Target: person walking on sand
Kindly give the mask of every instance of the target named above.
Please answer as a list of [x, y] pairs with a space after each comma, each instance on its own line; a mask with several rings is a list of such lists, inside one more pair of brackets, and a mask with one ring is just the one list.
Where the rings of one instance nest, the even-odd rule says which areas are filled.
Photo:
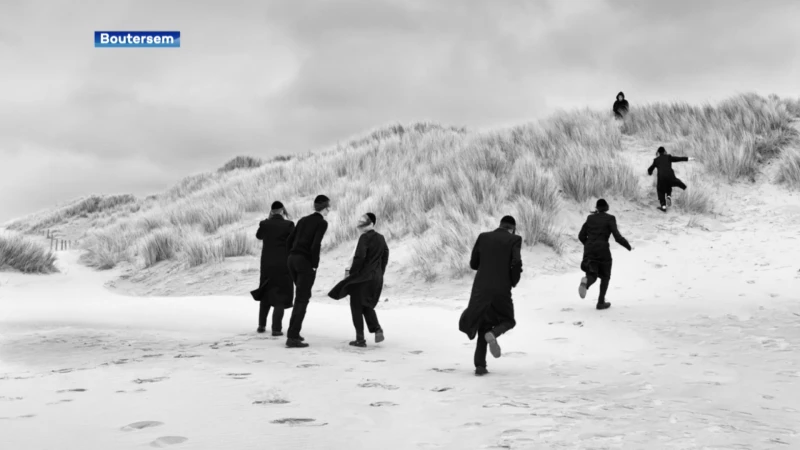
[[262, 241], [262, 246], [259, 289], [253, 292], [254, 298], [260, 301], [257, 333], [265, 333], [267, 318], [270, 308], [273, 308], [272, 325], [272, 336], [282, 336], [282, 321], [285, 309], [293, 306], [294, 287], [287, 264], [289, 252], [287, 242], [288, 236], [294, 231], [294, 223], [284, 218], [287, 214], [285, 207], [279, 200], [272, 203], [269, 218], [260, 222], [255, 238]]
[[316, 272], [319, 265], [322, 240], [328, 228], [328, 224], [325, 218], [330, 211], [330, 199], [323, 195], [318, 195], [314, 201], [314, 208], [315, 212], [300, 219], [292, 232], [289, 236], [287, 242], [289, 248], [288, 269], [296, 289], [295, 298], [295, 303], [290, 320], [287, 336], [286, 347], [291, 348], [301, 348], [310, 346], [300, 334], [316, 277]]
[[629, 108], [629, 104], [625, 97], [623, 92], [619, 92], [617, 96], [616, 100], [613, 105], [613, 111], [615, 119], [622, 120], [628, 112]]
[[585, 272], [586, 276], [582, 278], [579, 288], [579, 294], [581, 298], [585, 298], [587, 289], [595, 283], [599, 277], [601, 281], [599, 297], [597, 302], [596, 309], [601, 310], [609, 308], [611, 304], [605, 300], [611, 274], [612, 260], [608, 239], [612, 235], [617, 243], [631, 252], [632, 248], [628, 241], [620, 234], [615, 217], [607, 213], [609, 206], [605, 199], [599, 199], [596, 204], [596, 211], [588, 216], [578, 235], [579, 240], [584, 246], [583, 258], [580, 269]]
[[487, 343], [494, 358], [501, 357], [501, 349], [496, 338], [515, 327], [514, 310], [511, 292], [520, 280], [522, 269], [521, 248], [522, 238], [516, 234], [516, 223], [514, 217], [506, 216], [501, 219], [499, 228], [493, 231], [481, 233], [478, 237], [471, 254], [470, 267], [477, 272], [474, 280], [470, 299], [467, 307], [460, 317], [459, 328], [471, 341], [477, 334], [477, 343], [474, 356], [475, 374], [479, 376], [488, 374], [486, 359]]
[[652, 165], [648, 168], [648, 175], [652, 176], [653, 170], [658, 169], [657, 180], [657, 193], [661, 211], [666, 212], [668, 207], [672, 207], [672, 201], [671, 196], [673, 187], [678, 187], [685, 191], [687, 187], [681, 180], [676, 177], [672, 167], [672, 162], [678, 162], [693, 161], [694, 157], [679, 157], [673, 156], [666, 152], [664, 146], [657, 148], [657, 156], [653, 161]]
[[364, 332], [364, 321], [366, 321], [368, 331], [375, 334], [375, 342], [380, 344], [384, 339], [383, 330], [376, 315], [375, 308], [378, 304], [383, 287], [383, 280], [389, 257], [389, 250], [383, 235], [374, 230], [376, 222], [376, 216], [370, 211], [361, 217], [357, 225], [360, 235], [351, 262], [350, 268], [345, 270], [345, 278], [336, 285], [328, 294], [332, 299], [339, 300], [349, 295], [351, 313], [356, 335], [356, 339], [348, 344], [358, 347], [367, 347]]

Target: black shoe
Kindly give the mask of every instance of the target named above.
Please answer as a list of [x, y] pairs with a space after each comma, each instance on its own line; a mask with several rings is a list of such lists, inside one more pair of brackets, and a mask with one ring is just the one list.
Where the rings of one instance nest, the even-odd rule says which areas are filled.
[[300, 337], [299, 335], [297, 339], [302, 342], [305, 341], [305, 338], [301, 336]]
[[475, 371], [475, 375], [477, 376], [481, 376], [489, 373], [486, 367], [482, 366], [478, 366], [480, 367], [476, 367]]
[[279, 336], [283, 336], [283, 332], [281, 331], [272, 331], [272, 336], [276, 336], [275, 337]]
[[257, 329], [257, 333], [264, 333], [265, 331], [265, 327], [258, 327]]
[[663, 212], [667, 212], [667, 207], [664, 205], [663, 204], [660, 208], [661, 211]]
[[587, 291], [587, 286], [588, 282], [587, 277], [583, 277], [581, 280], [579, 287], [579, 295], [582, 299], [585, 298]]
[[666, 206], [668, 207], [672, 207], [672, 201], [671, 196], [666, 196]]
[[365, 347], [367, 346], [366, 341], [365, 339], [357, 339], [355, 340], [350, 342], [349, 345], [357, 347]]
[[304, 348], [309, 346], [309, 344], [303, 342], [298, 339], [288, 338], [286, 342], [286, 347], [289, 348]]
[[603, 301], [605, 302], [599, 302], [596, 307], [597, 310], [602, 310], [607, 309], [611, 306], [611, 302], [607, 302]]
[[384, 337], [383, 330], [381, 329], [375, 332], [375, 343], [379, 343], [383, 341], [385, 339]]

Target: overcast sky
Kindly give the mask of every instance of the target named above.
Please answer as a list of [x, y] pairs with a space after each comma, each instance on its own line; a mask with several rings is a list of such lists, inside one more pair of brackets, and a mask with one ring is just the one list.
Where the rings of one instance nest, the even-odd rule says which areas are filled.
[[[796, 0], [560, 0], [556, 1], [520, 0], [344, 0], [340, 1], [282, 0], [101, 0], [66, 1], [2, 0], [0, 4], [0, 222], [91, 193], [130, 193], [141, 195], [159, 192], [189, 174], [216, 169], [235, 155], [269, 156], [316, 149], [388, 122], [422, 120], [481, 128], [543, 117], [555, 110], [579, 107], [609, 108], [620, 89], [632, 103], [677, 100], [694, 102], [715, 101], [744, 91], [800, 97], [800, 3]], [[93, 47], [94, 30], [180, 30], [181, 48], [122, 49]]]

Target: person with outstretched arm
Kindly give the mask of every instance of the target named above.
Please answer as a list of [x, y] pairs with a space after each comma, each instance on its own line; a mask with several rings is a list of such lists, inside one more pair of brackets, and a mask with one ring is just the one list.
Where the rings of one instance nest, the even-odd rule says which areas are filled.
[[328, 297], [338, 300], [350, 295], [350, 308], [356, 336], [355, 340], [350, 342], [350, 346], [367, 347], [364, 332], [364, 321], [366, 321], [368, 331], [375, 334], [375, 342], [380, 344], [384, 339], [384, 334], [376, 313], [375, 309], [379, 302], [383, 286], [384, 275], [388, 264], [389, 250], [383, 235], [375, 231], [376, 217], [374, 213], [369, 212], [360, 217], [357, 227], [360, 233], [351, 261], [350, 268], [345, 270], [345, 278], [341, 281], [329, 292]]
[[293, 307], [294, 287], [287, 264], [289, 252], [287, 241], [294, 229], [294, 223], [284, 218], [287, 214], [284, 206], [279, 200], [272, 203], [269, 218], [260, 222], [255, 238], [262, 241], [262, 247], [260, 271], [260, 286], [254, 295], [260, 302], [257, 333], [265, 333], [267, 318], [270, 308], [273, 308], [272, 325], [272, 336], [282, 336], [282, 322], [285, 309]]
[[314, 205], [315, 212], [300, 219], [287, 241], [289, 247], [288, 268], [296, 289], [295, 296], [295, 303], [290, 320], [287, 336], [286, 347], [291, 348], [301, 348], [310, 346], [300, 334], [316, 277], [316, 272], [319, 265], [322, 240], [328, 228], [328, 224], [325, 218], [330, 211], [330, 199], [322, 194], [315, 198]]
[[501, 356], [501, 349], [497, 341], [498, 337], [515, 327], [514, 308], [511, 292], [520, 280], [522, 269], [521, 249], [522, 238], [516, 234], [516, 221], [511, 215], [501, 218], [500, 227], [493, 231], [481, 233], [478, 237], [471, 254], [470, 267], [477, 272], [474, 280], [470, 299], [467, 307], [460, 317], [459, 328], [471, 340], [477, 336], [477, 343], [474, 357], [475, 373], [478, 377], [487, 374], [486, 354], [488, 345], [493, 356], [497, 358]]
[[657, 180], [657, 193], [661, 211], [666, 212], [668, 207], [672, 207], [672, 201], [671, 196], [673, 187], [678, 187], [685, 191], [688, 187], [681, 180], [676, 177], [672, 167], [672, 162], [678, 162], [693, 161], [694, 157], [683, 157], [673, 156], [666, 152], [664, 146], [657, 148], [657, 156], [653, 161], [652, 165], [648, 168], [648, 175], [652, 176], [654, 170], [658, 169]]
[[615, 217], [607, 213], [609, 206], [606, 200], [600, 198], [596, 204], [596, 210], [587, 219], [580, 231], [578, 237], [584, 248], [581, 270], [587, 274], [581, 280], [579, 287], [579, 294], [581, 298], [585, 298], [587, 289], [595, 283], [599, 277], [601, 281], [600, 288], [596, 309], [601, 310], [609, 308], [611, 304], [605, 300], [610, 280], [612, 264], [612, 257], [609, 244], [609, 239], [612, 235], [617, 243], [631, 252], [632, 248], [628, 241], [620, 234]]

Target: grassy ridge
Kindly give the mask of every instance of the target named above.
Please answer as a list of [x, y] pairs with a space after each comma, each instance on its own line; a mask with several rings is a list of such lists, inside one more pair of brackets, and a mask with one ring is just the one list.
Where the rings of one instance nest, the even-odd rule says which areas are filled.
[[148, 266], [167, 260], [183, 260], [190, 267], [230, 257], [259, 254], [254, 229], [274, 200], [282, 200], [295, 219], [310, 211], [312, 197], [323, 192], [334, 201], [324, 251], [356, 238], [355, 218], [369, 210], [378, 214], [378, 228], [391, 240], [412, 238], [414, 271], [426, 281], [467, 273], [468, 255], [477, 233], [495, 226], [501, 215], [514, 214], [526, 246], [544, 245], [560, 253], [564, 247], [563, 235], [555, 226], [556, 213], [568, 202], [582, 203], [605, 195], [635, 200], [653, 193], [640, 187], [641, 168], [632, 168], [621, 154], [624, 135], [666, 143], [670, 151], [694, 156], [704, 164], [684, 176], [693, 188], [675, 197], [676, 207], [689, 213], [707, 213], [713, 209], [713, 176], [732, 182], [753, 177], [765, 160], [775, 160], [779, 166], [777, 181], [800, 188], [800, 152], [796, 149], [797, 133], [792, 123], [800, 114], [800, 103], [745, 94], [711, 107], [660, 103], [633, 108], [621, 125], [606, 114], [589, 111], [563, 112], [541, 121], [505, 129], [479, 133], [430, 123], [394, 125], [376, 130], [320, 153], [266, 161], [237, 156], [218, 171], [186, 178], [136, 211], [119, 211], [98, 223], [84, 243], [83, 262], [96, 268], [109, 268], [125, 260]]

